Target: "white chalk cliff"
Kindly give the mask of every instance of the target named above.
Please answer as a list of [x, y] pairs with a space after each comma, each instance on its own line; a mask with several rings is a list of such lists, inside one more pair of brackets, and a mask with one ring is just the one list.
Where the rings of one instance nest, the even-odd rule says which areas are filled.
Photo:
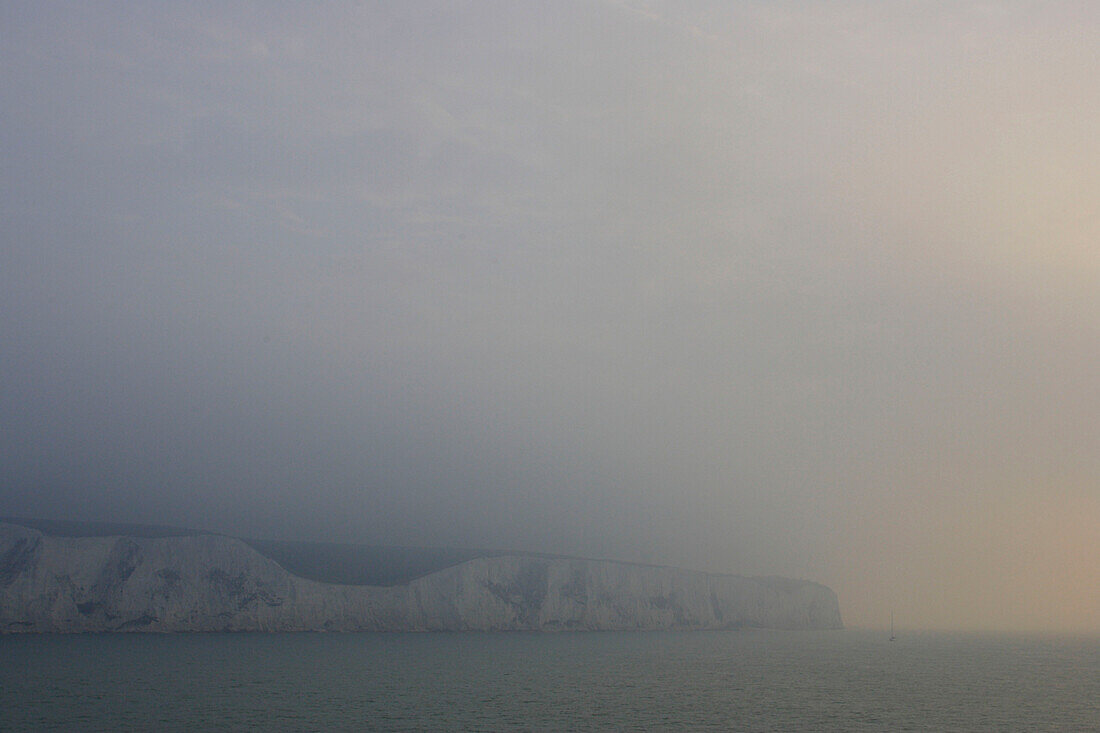
[[731, 576], [607, 561], [519, 556], [480, 557], [392, 587], [324, 584], [297, 577], [238, 539], [213, 535], [154, 538], [118, 537], [56, 538], [22, 526], [0, 523], [0, 632], [227, 631], [605, 630], [708, 629], [747, 627], [796, 628], [840, 628], [838, 600], [830, 588], [807, 581]]

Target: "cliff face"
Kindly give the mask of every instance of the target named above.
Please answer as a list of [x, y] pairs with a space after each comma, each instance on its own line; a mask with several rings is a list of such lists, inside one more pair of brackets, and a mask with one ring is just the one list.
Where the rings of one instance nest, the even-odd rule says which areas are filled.
[[45, 536], [35, 530], [0, 522], [0, 633], [114, 631], [510, 630], [718, 629], [746, 626], [780, 628], [841, 628], [836, 594], [820, 584], [776, 578], [749, 578], [603, 561], [512, 556], [477, 558], [394, 587], [331, 585], [297, 578], [241, 541], [214, 535], [154, 538], [116, 537], [66, 538]]

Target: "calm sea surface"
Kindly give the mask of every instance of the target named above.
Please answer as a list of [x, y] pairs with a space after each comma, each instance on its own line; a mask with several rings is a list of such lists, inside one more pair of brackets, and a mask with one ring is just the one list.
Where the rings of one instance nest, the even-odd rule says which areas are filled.
[[884, 634], [859, 631], [789, 632], [752, 630], [738, 632], [381, 634], [271, 634], [0, 636], [0, 730], [724, 730], [793, 730], [1100, 731], [1100, 637], [910, 634], [888, 643]]

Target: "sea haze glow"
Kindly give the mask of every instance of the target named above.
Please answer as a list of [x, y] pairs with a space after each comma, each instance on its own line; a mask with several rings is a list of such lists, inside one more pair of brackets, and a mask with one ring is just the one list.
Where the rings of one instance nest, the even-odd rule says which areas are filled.
[[516, 549], [815, 579], [837, 590], [848, 625], [918, 627], [1100, 631], [1100, 178], [1100, 5], [1090, 2], [830, 3], [442, 3], [279, 4], [6, 3], [0, 10], [0, 515], [175, 524], [256, 537]]

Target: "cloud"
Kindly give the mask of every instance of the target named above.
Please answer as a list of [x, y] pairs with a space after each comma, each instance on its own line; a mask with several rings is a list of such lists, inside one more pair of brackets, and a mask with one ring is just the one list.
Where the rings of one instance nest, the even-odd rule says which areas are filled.
[[[9, 513], [189, 524], [258, 536], [505, 547], [687, 565], [714, 570], [813, 577], [838, 587], [850, 622], [873, 623], [902, 601], [930, 625], [976, 625], [1007, 604], [998, 625], [1040, 625], [1041, 604], [1009, 597], [1013, 575], [1066, 596], [1049, 625], [1085, 625], [1095, 573], [1082, 564], [1045, 586], [1029, 557], [1065, 555], [1055, 518], [1089, 511], [1096, 348], [1095, 166], [1096, 64], [1089, 12], [1076, 5], [773, 5], [574, 4], [555, 6], [414, 3], [275, 7], [261, 17], [244, 7], [117, 8], [52, 5], [6, 9], [0, 46], [4, 240], [0, 255], [0, 339], [5, 344], [0, 507]], [[1048, 499], [1056, 505], [1041, 529], [1026, 529], [1028, 510]], [[986, 573], [981, 591], [967, 596], [967, 582]], [[1013, 549], [1022, 535], [1033, 555]]]

